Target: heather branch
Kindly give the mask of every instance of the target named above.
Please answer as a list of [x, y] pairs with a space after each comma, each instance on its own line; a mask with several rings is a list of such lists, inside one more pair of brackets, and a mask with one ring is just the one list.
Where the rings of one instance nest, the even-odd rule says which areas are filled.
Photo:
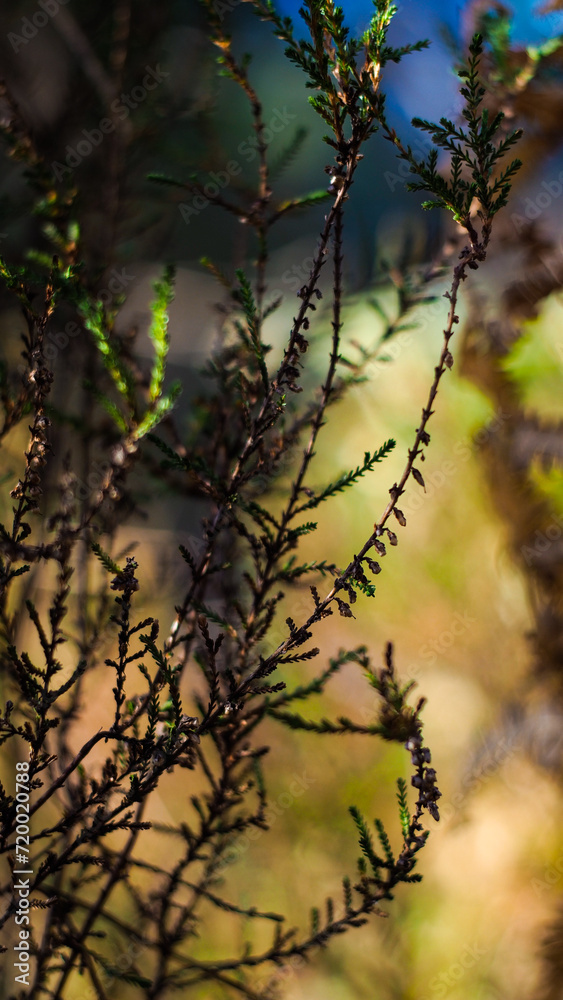
[[[461, 187], [463, 198], [456, 201], [456, 189], [444, 195], [444, 183], [435, 170], [436, 157], [431, 153], [428, 165], [416, 161], [409, 148], [404, 146], [386, 120], [382, 104], [378, 109], [377, 118], [387, 137], [399, 149], [399, 154], [411, 164], [411, 172], [420, 174], [423, 184], [410, 186], [416, 189], [423, 187], [440, 192], [439, 204], [449, 208], [468, 234], [469, 241], [460, 253], [459, 262], [454, 268], [450, 290], [446, 294], [450, 304], [441, 352], [422, 417], [401, 478], [390, 489], [391, 498], [379, 520], [375, 524], [373, 533], [337, 580], [329, 593], [299, 629], [295, 630], [260, 666], [257, 672], [269, 673], [285, 653], [301, 643], [312, 625], [320, 620], [332, 602], [337, 601], [341, 613], [347, 613], [337, 595], [339, 590], [364, 576], [361, 564], [372, 546], [384, 554], [385, 549], [379, 539], [391, 514], [395, 512], [399, 523], [406, 521], [396, 505], [411, 475], [424, 489], [424, 478], [414, 463], [430, 439], [426, 429], [441, 379], [446, 369], [452, 367], [453, 359], [449, 346], [458, 319], [456, 312], [459, 289], [468, 269], [476, 269], [485, 258], [491, 234], [493, 216], [505, 202], [509, 187], [508, 182], [495, 202], [491, 199], [490, 180], [492, 167], [517, 139], [520, 133], [515, 133], [496, 150], [490, 139], [500, 124], [500, 116], [490, 125], [484, 111], [478, 119], [479, 107], [485, 92], [477, 83], [477, 69], [482, 47], [481, 36], [475, 36], [472, 43], [469, 69], [459, 74], [470, 81], [461, 91], [467, 103], [465, 114], [470, 126], [469, 137], [463, 136], [468, 146], [477, 149], [477, 157], [473, 167], [480, 180], [474, 189], [479, 192], [481, 228], [480, 235], [470, 215], [470, 202], [466, 187]], [[519, 160], [510, 166], [513, 172], [518, 169]], [[396, 536], [391, 532], [389, 539], [396, 544]], [[497, 181], [492, 189], [495, 193], [499, 186]]]
[[[380, 86], [382, 67], [425, 43], [394, 49], [384, 44], [393, 6], [378, 0], [373, 21], [362, 39], [349, 39], [342, 12], [332, 1], [307, 0], [303, 11], [311, 41], [295, 42], [289, 20], [277, 18], [269, 1], [253, 0], [256, 10], [272, 22], [315, 92], [311, 104], [332, 132], [326, 141], [335, 152], [328, 195], [332, 200], [278, 370], [268, 372], [262, 322], [277, 304], [264, 305], [268, 233], [272, 224], [293, 207], [318, 201], [315, 195], [272, 206], [262, 108], [243, 63], [237, 63], [213, 0], [204, 0], [223, 68], [249, 100], [259, 156], [257, 191], [249, 210], [212, 196], [257, 232], [258, 250], [253, 285], [239, 268], [235, 287], [211, 266], [234, 301], [236, 317], [208, 367], [218, 384], [191, 454], [168, 419], [176, 450], [162, 443], [170, 467], [186, 474], [188, 495], [196, 491], [214, 504], [199, 559], [182, 550], [192, 576], [163, 649], [156, 647], [157, 624], [151, 619], [130, 627], [131, 596], [137, 587], [132, 559], [123, 570], [96, 542], [92, 546], [119, 595], [117, 654], [105, 661], [116, 670], [114, 725], [95, 734], [56, 777], [71, 753], [62, 732], [79, 713], [79, 679], [104, 634], [108, 587], [96, 594], [98, 620], [89, 643], [84, 612], [80, 627], [84, 658], [69, 681], [53, 691], [50, 680], [60, 666], [54, 655], [61, 640], [71, 556], [82, 542], [80, 601], [90, 598], [85, 562], [94, 526], [111, 536], [117, 519], [106, 514], [139, 453], [139, 441], [171, 408], [175, 390], [163, 395], [168, 340], [167, 309], [172, 296], [172, 269], [157, 287], [150, 334], [156, 352], [150, 374], [144, 376], [122, 337], [114, 334], [114, 310], [106, 310], [78, 281], [73, 269], [53, 267], [46, 294], [48, 309], [61, 289], [82, 313], [126, 411], [94, 385], [94, 395], [120, 429], [96, 499], [84, 504], [77, 520], [72, 503], [62, 505], [47, 525], [56, 535], [49, 545], [27, 546], [24, 517], [37, 483], [30, 475], [21, 483], [15, 527], [0, 538], [0, 548], [11, 561], [57, 559], [61, 570], [50, 607], [51, 635], [32, 604], [28, 605], [46, 663], [38, 668], [13, 645], [8, 654], [28, 706], [26, 724], [18, 730], [9, 719], [13, 704], [2, 719], [3, 737], [22, 736], [32, 747], [30, 775], [34, 791], [42, 785], [38, 776], [46, 770], [51, 784], [31, 806], [32, 816], [56, 793], [60, 810], [53, 826], [31, 835], [40, 867], [31, 890], [50, 894], [46, 934], [58, 942], [61, 962], [44, 935], [38, 956], [36, 986], [60, 1000], [74, 966], [85, 970], [101, 999], [105, 989], [94, 963], [113, 969], [90, 945], [99, 922], [130, 931], [112, 912], [111, 897], [121, 883], [139, 917], [137, 937], [150, 951], [155, 963], [151, 984], [134, 975], [152, 1000], [168, 991], [209, 981], [258, 999], [244, 980], [245, 969], [306, 955], [341, 932], [362, 924], [399, 883], [416, 881], [415, 856], [427, 840], [420, 821], [425, 810], [438, 819], [436, 775], [421, 736], [422, 698], [414, 709], [406, 704], [408, 690], [394, 679], [391, 647], [383, 671], [372, 674], [364, 649], [344, 653], [313, 681], [281, 695], [285, 683], [268, 683], [278, 665], [312, 660], [320, 650], [306, 648], [312, 627], [336, 608], [348, 618], [355, 589], [373, 591], [362, 566], [380, 572], [369, 551], [385, 555], [384, 532], [392, 546], [398, 538], [386, 525], [392, 513], [403, 527], [406, 521], [397, 504], [411, 478], [425, 486], [417, 461], [430, 441], [427, 429], [442, 376], [453, 363], [450, 347], [461, 281], [486, 257], [493, 215], [505, 198], [514, 163], [490, 185], [492, 167], [511, 144], [490, 145], [498, 123], [481, 117], [475, 42], [467, 88], [469, 131], [422, 122], [437, 144], [483, 175], [475, 188], [481, 201], [480, 226], [471, 213], [473, 191], [455, 162], [449, 183], [437, 174], [435, 156], [419, 164], [386, 123]], [[389, 444], [315, 496], [305, 485], [328, 406], [338, 397], [337, 366], [341, 362], [343, 214], [365, 141], [380, 128], [427, 189], [452, 210], [470, 237], [453, 272], [443, 344], [426, 403], [401, 479], [390, 488], [390, 499], [367, 542], [342, 573], [325, 560], [297, 565], [290, 553], [316, 524], [292, 525], [296, 516], [353, 483], [389, 450]], [[380, 857], [360, 811], [352, 809], [363, 855], [356, 885], [344, 879], [344, 911], [337, 914], [328, 899], [324, 923], [314, 907], [310, 932], [302, 939], [279, 925], [271, 948], [221, 961], [201, 961], [182, 953], [197, 927], [203, 905], [245, 917], [260, 917], [281, 925], [279, 915], [234, 905], [214, 891], [227, 850], [244, 830], [267, 829], [267, 799], [260, 761], [269, 748], [254, 742], [257, 727], [268, 715], [291, 727], [323, 733], [359, 732], [408, 743], [418, 801], [410, 814], [405, 783], [399, 783], [399, 815], [403, 841], [397, 858], [382, 824], [376, 820]], [[190, 800], [197, 818], [170, 830], [158, 823], [154, 831], [180, 837], [180, 857], [152, 865], [132, 857], [144, 807], [164, 772], [178, 766], [198, 769], [207, 786]], [[384, 699], [375, 724], [360, 725], [346, 718], [312, 724], [286, 706], [320, 692], [344, 662], [357, 662]], [[320, 276], [333, 244], [332, 337], [327, 371], [316, 406], [303, 405], [288, 431], [283, 423], [287, 392], [297, 393]], [[287, 618], [290, 635], [266, 660], [256, 654], [257, 644], [266, 641], [283, 593], [270, 594], [274, 583], [295, 581], [316, 570], [338, 576], [325, 599], [312, 586], [313, 612], [301, 626]], [[276, 518], [256, 501], [260, 473], [268, 483], [306, 425], [310, 432], [287, 500]], [[4, 278], [23, 304], [28, 324], [28, 359], [37, 385], [46, 381], [39, 358], [45, 323], [24, 305], [32, 284], [20, 281], [20, 271], [5, 271]], [[205, 692], [193, 696], [198, 719], [182, 714], [179, 681], [199, 631], [203, 642], [192, 656], [201, 669]], [[89, 776], [82, 763], [102, 739], [111, 744], [100, 779]], [[126, 670], [134, 660], [146, 684], [126, 706]], [[42, 467], [45, 448], [35, 424], [25, 469]], [[86, 906], [79, 889], [100, 879], [90, 910], [78, 926], [72, 911]], [[131, 875], [150, 870], [162, 883], [145, 895]], [[119, 829], [128, 832], [125, 848], [114, 852], [105, 838]], [[130, 653], [130, 638], [146, 625], [151, 627], [140, 652]], [[69, 707], [56, 704], [77, 679]], [[252, 595], [244, 602], [235, 590], [242, 580]], [[92, 428], [86, 406], [83, 416], [84, 441]], [[200, 745], [203, 735], [211, 736], [213, 757]], [[147, 653], [154, 660], [153, 675], [139, 658]], [[139, 386], [149, 401], [143, 413], [137, 398]], [[47, 731], [63, 719], [53, 746]], [[114, 67], [119, 77], [125, 60], [124, 48]], [[114, 158], [111, 177], [116, 197], [118, 174]], [[238, 569], [241, 554], [255, 569]], [[218, 639], [211, 635], [210, 622], [223, 630]], [[31, 400], [40, 419], [43, 399]], [[463, 143], [473, 144], [474, 153], [465, 157]], [[199, 181], [187, 181], [186, 188], [200, 191]], [[8, 567], [5, 587], [17, 572]], [[231, 608], [242, 623], [234, 629]]]
[[444, 372], [452, 366], [452, 358], [449, 347], [458, 319], [456, 312], [457, 301], [460, 284], [465, 278], [467, 269], [475, 266], [484, 259], [488, 243], [490, 230], [486, 230], [482, 242], [471, 243], [461, 251], [461, 261], [456, 265], [450, 290], [446, 295], [450, 303], [446, 326], [443, 332], [444, 340], [426, 404], [423, 408], [420, 424], [416, 432], [412, 448], [409, 449], [407, 462], [399, 482], [394, 484], [390, 490], [391, 498], [374, 527], [374, 531], [344, 571], [337, 579], [330, 591], [301, 626], [297, 638], [291, 636], [281, 643], [273, 653], [262, 662], [261, 669], [268, 670], [273, 667], [283, 655], [296, 646], [303, 631], [308, 631], [329, 607], [345, 584], [353, 580], [369, 550], [373, 547], [392, 513], [397, 509], [398, 500], [403, 493], [409, 477], [417, 471], [414, 463], [421, 453], [423, 445], [427, 444], [429, 440], [426, 427], [433, 412], [432, 407]]
[[[308, 281], [300, 293], [301, 303], [297, 316], [294, 320], [285, 354], [275, 378], [271, 379], [269, 389], [265, 395], [259, 412], [253, 420], [251, 429], [226, 486], [225, 493], [229, 498], [235, 495], [244, 479], [246, 464], [259, 448], [266, 433], [277, 419], [280, 412], [280, 404], [275, 401], [286, 385], [290, 389], [293, 382], [291, 372], [299, 352], [298, 344], [302, 338], [301, 332], [316, 289], [321, 270], [325, 260], [329, 240], [339, 212], [348, 194], [358, 162], [359, 149], [364, 137], [363, 133], [361, 138], [351, 145], [342, 177], [342, 184], [338, 189], [332, 206], [325, 220]], [[171, 652], [179, 643], [177, 636], [185, 619], [197, 588], [211, 561], [215, 541], [229, 513], [230, 501], [219, 505], [207, 533], [207, 546], [197, 565], [190, 587], [184, 598], [170, 631], [166, 647]]]
[[[98, 896], [75, 939], [70, 955], [66, 956], [64, 968], [57, 985], [52, 994], [52, 1000], [58, 1000], [62, 995], [62, 991], [69, 975], [73, 968], [74, 959], [79, 952], [106, 901], [110, 895], [114, 887], [121, 879], [123, 873], [129, 862], [129, 857], [140, 832], [140, 828], [132, 830], [102, 890]], [[140, 822], [147, 800], [142, 800], [137, 807], [136, 822]]]

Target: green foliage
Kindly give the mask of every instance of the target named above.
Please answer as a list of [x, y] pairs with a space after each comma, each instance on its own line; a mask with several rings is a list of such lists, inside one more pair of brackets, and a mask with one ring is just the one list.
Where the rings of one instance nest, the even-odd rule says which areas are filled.
[[511, 18], [507, 9], [496, 9], [486, 10], [480, 18], [479, 31], [489, 44], [493, 60], [495, 64], [497, 77], [507, 83], [513, 83], [519, 70], [516, 66], [510, 69], [508, 56], [510, 48]]
[[290, 211], [296, 210], [318, 205], [327, 201], [330, 197], [330, 192], [326, 190], [317, 190], [301, 196], [289, 199], [280, 203], [276, 211], [276, 218]]
[[378, 836], [384, 851], [387, 863], [391, 867], [394, 863], [394, 856], [388, 836], [381, 821], [375, 818], [374, 823], [378, 833]]
[[295, 130], [294, 135], [278, 155], [272, 161], [269, 172], [271, 181], [277, 180], [291, 165], [300, 153], [308, 135], [308, 131], [305, 127], [301, 126]]
[[162, 280], [155, 282], [154, 287], [156, 296], [151, 305], [152, 320], [149, 330], [149, 336], [154, 346], [155, 352], [155, 357], [151, 374], [149, 393], [149, 399], [151, 403], [158, 401], [162, 395], [167, 356], [169, 349], [168, 320], [169, 322], [168, 309], [174, 297], [174, 289], [175, 267], [169, 266], [165, 270]]
[[146, 412], [135, 430], [135, 437], [138, 441], [145, 436], [167, 416], [173, 408], [175, 402], [182, 390], [182, 384], [177, 381], [172, 384], [167, 392], [161, 395]]
[[109, 573], [118, 574], [122, 573], [122, 571], [118, 564], [103, 550], [99, 543], [92, 541], [90, 544], [92, 550], [98, 558], [104, 567]]
[[85, 328], [91, 332], [95, 343], [101, 355], [105, 367], [117, 389], [119, 394], [128, 405], [132, 412], [135, 408], [135, 386], [132, 374], [120, 357], [118, 347], [108, 326], [108, 317], [102, 301], [92, 301], [85, 296], [81, 300], [78, 307], [84, 323]]
[[89, 379], [85, 379], [83, 383], [84, 388], [92, 394], [112, 419], [118, 429], [127, 435], [128, 429], [128, 423], [126, 418], [115, 402], [104, 392], [100, 389]]
[[376, 12], [371, 21], [370, 26], [362, 38], [373, 64], [379, 64], [382, 68], [390, 61], [398, 63], [405, 55], [425, 49], [430, 44], [428, 40], [423, 40], [397, 48], [386, 45], [387, 30], [398, 9], [396, 5], [386, 0], [376, 0]]
[[404, 839], [407, 839], [409, 833], [410, 817], [407, 798], [407, 786], [404, 778], [400, 777], [397, 782], [398, 788], [397, 797], [399, 805], [400, 824]]
[[157, 691], [153, 690], [148, 700], [147, 715], [147, 727], [145, 733], [145, 739], [148, 745], [153, 745], [155, 741], [156, 731], [160, 710], [160, 699]]
[[267, 392], [269, 387], [269, 380], [267, 368], [265, 361], [265, 349], [260, 340], [258, 311], [250, 283], [241, 269], [237, 269], [236, 274], [239, 284], [239, 296], [244, 312], [247, 323], [247, 328], [263, 382], [264, 391]]
[[135, 377], [121, 355], [121, 349], [118, 339], [112, 335], [112, 320], [101, 301], [92, 300], [85, 294], [79, 295], [78, 306], [86, 328], [92, 333], [96, 345], [102, 357], [104, 365], [128, 411], [126, 416], [113, 400], [89, 380], [86, 384], [104, 408], [112, 417], [120, 430], [131, 434], [133, 441], [139, 441], [169, 414], [182, 389], [180, 382], [173, 383], [165, 394], [163, 387], [169, 344], [168, 329], [168, 309], [174, 295], [174, 268], [167, 267], [161, 280], [154, 284], [156, 296], [151, 306], [152, 321], [149, 330], [149, 337], [153, 343], [155, 352], [148, 393], [148, 405], [143, 416], [139, 419]]
[[364, 856], [370, 863], [374, 877], [377, 877], [378, 871], [382, 865], [382, 860], [375, 852], [372, 839], [366, 822], [357, 807], [351, 806], [349, 809], [360, 836], [359, 841], [359, 845]]
[[394, 439], [389, 439], [374, 453], [366, 452], [362, 464], [339, 477], [337, 481], [329, 485], [318, 494], [296, 509], [295, 514], [314, 508], [337, 493], [342, 492], [356, 483], [358, 479], [364, 476], [366, 472], [374, 471], [374, 466], [379, 463], [390, 454], [396, 445]]
[[[335, 564], [329, 563], [325, 560], [307, 562], [300, 564], [296, 564], [296, 557], [292, 556], [284, 566], [280, 570], [276, 578], [281, 581], [294, 582], [303, 576], [315, 573], [320, 573], [323, 577], [328, 574], [333, 574], [336, 570]], [[297, 536], [296, 531], [290, 534], [291, 541], [296, 540]], [[302, 530], [301, 534], [310, 533]]]
[[319, 723], [307, 720], [297, 714], [269, 708], [266, 714], [282, 723], [291, 730], [313, 732], [321, 735], [343, 733], [357, 733], [377, 735], [383, 735], [383, 729], [378, 724], [366, 725], [360, 725], [343, 716], [339, 717], [335, 723], [323, 718]]
[[146, 989], [151, 987], [152, 981], [148, 978], [128, 969], [124, 969], [114, 965], [106, 960], [104, 956], [95, 952], [91, 952], [92, 956], [105, 973], [109, 979]]
[[[474, 199], [478, 200], [485, 219], [489, 220], [506, 204], [512, 179], [521, 166], [521, 160], [515, 159], [495, 177], [500, 162], [522, 135], [522, 129], [515, 130], [504, 138], [500, 137], [504, 113], [498, 112], [490, 121], [488, 109], [482, 107], [486, 91], [479, 79], [479, 64], [483, 49], [482, 35], [475, 34], [470, 46], [470, 56], [467, 66], [461, 69], [458, 75], [466, 84], [459, 89], [465, 103], [462, 113], [467, 123], [467, 129], [461, 128], [447, 118], [441, 118], [439, 125], [419, 118], [413, 118], [413, 125], [431, 135], [434, 147], [425, 161], [417, 161], [409, 148], [400, 147], [400, 156], [410, 164], [411, 172], [419, 175], [421, 181], [408, 183], [411, 191], [429, 191], [435, 197], [423, 203], [424, 208], [442, 207], [450, 211], [456, 221], [466, 224], [470, 216]], [[438, 173], [438, 149], [445, 149], [451, 156], [449, 180]]]
[[168, 310], [174, 296], [174, 285], [175, 269], [169, 265], [165, 270], [162, 280], [155, 283], [154, 288], [156, 296], [151, 306], [152, 320], [149, 330], [149, 335], [154, 345], [155, 355], [149, 386], [149, 406], [135, 430], [135, 436], [138, 441], [145, 436], [170, 413], [182, 389], [181, 383], [177, 381], [172, 384], [166, 394], [163, 390], [164, 378], [169, 347], [168, 324]]
[[423, 50], [429, 43], [425, 40], [397, 48], [386, 44], [388, 28], [398, 9], [386, 0], [375, 0], [375, 10], [368, 28], [359, 38], [352, 38], [344, 20], [344, 9], [332, 1], [307, 0], [299, 11], [311, 38], [296, 40], [291, 18], [278, 16], [271, 0], [253, 0], [253, 5], [259, 17], [272, 23], [277, 34], [286, 44], [285, 52], [288, 59], [303, 70], [307, 77], [307, 87], [319, 92], [309, 98], [311, 106], [333, 132], [334, 139], [326, 138], [330, 145], [337, 147], [343, 140], [345, 124], [349, 121], [353, 131], [359, 127], [368, 135], [376, 126], [377, 120], [383, 110], [384, 99], [379, 90], [381, 70], [388, 61], [399, 62], [406, 54]]

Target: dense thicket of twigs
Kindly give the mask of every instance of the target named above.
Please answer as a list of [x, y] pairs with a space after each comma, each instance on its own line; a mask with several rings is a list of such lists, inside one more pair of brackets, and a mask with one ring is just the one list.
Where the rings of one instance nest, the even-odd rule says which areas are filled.
[[[416, 122], [432, 138], [433, 150], [423, 162], [401, 141], [387, 118], [382, 87], [386, 67], [426, 44], [394, 48], [386, 41], [393, 5], [379, 0], [364, 36], [351, 38], [339, 7], [310, 0], [302, 12], [307, 34], [303, 41], [267, 0], [251, 0], [255, 11], [285, 43], [287, 55], [305, 74], [313, 106], [327, 126], [329, 189], [280, 203], [271, 187], [262, 107], [245, 62], [237, 59], [216, 4], [206, 2], [210, 41], [219, 49], [221, 69], [249, 100], [259, 159], [257, 188], [250, 208], [190, 177], [152, 179], [210, 199], [236, 216], [255, 233], [256, 264], [225, 277], [211, 260], [205, 262], [227, 293], [220, 343], [207, 362], [208, 393], [197, 402], [188, 434], [175, 425], [173, 407], [181, 386], [167, 383], [168, 309], [175, 290], [172, 265], [155, 285], [150, 334], [155, 356], [149, 372], [136, 358], [130, 336], [119, 327], [119, 301], [101, 301], [103, 282], [82, 235], [80, 196], [62, 177], [57, 184], [6, 85], [1, 94], [3, 131], [10, 155], [23, 165], [43, 229], [41, 241], [23, 262], [0, 261], [0, 273], [24, 321], [22, 365], [2, 368], [3, 438], [29, 431], [18, 479], [8, 483], [10, 515], [0, 527], [0, 603], [3, 671], [7, 695], [0, 720], [2, 752], [29, 763], [31, 798], [31, 923], [31, 980], [21, 995], [62, 997], [79, 969], [94, 996], [106, 998], [108, 981], [123, 980], [151, 999], [198, 989], [203, 982], [251, 998], [272, 996], [277, 984], [253, 988], [253, 970], [305, 956], [375, 913], [399, 883], [416, 882], [416, 858], [427, 838], [422, 816], [438, 817], [436, 773], [422, 735], [422, 699], [412, 708], [395, 671], [390, 643], [378, 669], [364, 648], [345, 650], [326, 664], [322, 654], [322, 621], [335, 613], [351, 618], [358, 591], [373, 598], [382, 560], [407, 523], [399, 502], [410, 477], [424, 490], [421, 464], [430, 441], [428, 428], [441, 378], [453, 364], [451, 346], [460, 284], [485, 259], [494, 216], [504, 205], [518, 161], [500, 165], [519, 135], [505, 132], [501, 113], [489, 116], [479, 75], [482, 39], [476, 35], [461, 71], [464, 122]], [[377, 443], [356, 466], [316, 491], [309, 483], [316, 443], [331, 404], [362, 377], [362, 364], [342, 357], [343, 219], [364, 146], [379, 132], [411, 166], [413, 189], [429, 192], [428, 205], [450, 210], [464, 235], [444, 309], [443, 342], [400, 479], [388, 484], [389, 502], [346, 567], [337, 567], [327, 552], [314, 563], [299, 560], [299, 539], [315, 530], [315, 508], [380, 466], [395, 442]], [[357, 733], [400, 742], [411, 756], [413, 793], [397, 782], [401, 847], [396, 853], [382, 824], [376, 821], [377, 846], [359, 809], [350, 808], [362, 851], [355, 877], [344, 876], [340, 898], [312, 911], [309, 930], [287, 929], [281, 916], [230, 902], [224, 859], [244, 831], [267, 828], [266, 754], [260, 727], [266, 719], [320, 734]], [[159, 456], [158, 476], [186, 500], [197, 495], [207, 507], [196, 548], [179, 547], [186, 568], [172, 626], [164, 635], [153, 616], [138, 620], [137, 599], [143, 588], [143, 566], [118, 552], [119, 529], [136, 505], [130, 475], [140, 463], [153, 470]], [[287, 213], [325, 199], [326, 214], [309, 277], [301, 289], [281, 363], [270, 366], [263, 324], [280, 303], [267, 298], [268, 237], [272, 226]], [[380, 718], [367, 725], [345, 718], [312, 722], [295, 705], [321, 693], [335, 673], [343, 669], [360, 669], [381, 698]], [[145, 809], [163, 774], [177, 768], [199, 771], [197, 795], [185, 784], [194, 819], [174, 827], [153, 826], [164, 842], [158, 858], [144, 851]], [[205, 938], [214, 907], [274, 925], [272, 945], [219, 959], [194, 957], [194, 937]], [[320, 300], [319, 277], [332, 268], [331, 335], [324, 378], [316, 396], [301, 393], [310, 329]], [[89, 377], [68, 400], [61, 369], [49, 362], [47, 337], [59, 315], [71, 312], [84, 335], [75, 343]], [[103, 705], [91, 733], [82, 730], [85, 678], [109, 670], [114, 677], [113, 706]], [[285, 639], [272, 644], [270, 633], [284, 594], [296, 582], [310, 587], [310, 608], [301, 621], [288, 618]], [[16, 805], [11, 788], [0, 788], [1, 850], [14, 862]], [[268, 505], [268, 494], [287, 455], [295, 469], [281, 508]], [[295, 690], [285, 687], [284, 664], [303, 663], [304, 682]], [[8, 929], [18, 903], [7, 880], [1, 925]], [[57, 453], [58, 428], [63, 424], [73, 440], [66, 457]], [[436, 169], [439, 149], [452, 156], [448, 177]], [[95, 462], [104, 470], [94, 488], [83, 490]], [[125, 968], [115, 959], [134, 942], [134, 957]], [[107, 757], [99, 770], [89, 757], [101, 744]], [[186, 667], [196, 664], [200, 682], [195, 690]], [[37, 587], [50, 568], [48, 598]], [[116, 88], [124, 60], [114, 59]], [[403, 292], [405, 311], [417, 297]], [[311, 675], [309, 662], [318, 658], [322, 667]], [[134, 916], [125, 920], [118, 898]]]

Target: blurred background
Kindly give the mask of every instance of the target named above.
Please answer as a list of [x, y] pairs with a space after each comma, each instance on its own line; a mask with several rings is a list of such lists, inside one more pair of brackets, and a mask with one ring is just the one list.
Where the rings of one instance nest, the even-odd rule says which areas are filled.
[[[425, 475], [427, 492], [411, 487], [402, 506], [409, 525], [383, 567], [375, 601], [357, 600], [356, 621], [329, 620], [319, 635], [324, 657], [365, 642], [376, 661], [388, 640], [395, 642], [397, 670], [426, 697], [425, 732], [443, 793], [441, 816], [419, 861], [423, 884], [399, 890], [388, 915], [336, 942], [310, 966], [279, 972], [279, 986], [290, 1000], [534, 1000], [563, 998], [563, 475], [563, 244], [560, 231], [563, 212], [563, 4], [405, 1], [399, 4], [390, 39], [398, 45], [429, 37], [431, 47], [385, 69], [389, 120], [420, 154], [429, 143], [409, 125], [411, 117], [455, 116], [460, 108], [454, 67], [476, 26], [488, 34], [489, 102], [526, 130], [519, 154], [525, 163], [495, 235], [488, 265], [466, 282], [453, 372], [441, 384]], [[80, 221], [98, 289], [123, 296], [118, 323], [137, 332], [136, 351], [146, 355], [151, 283], [168, 260], [178, 264], [178, 292], [171, 311], [171, 374], [184, 382], [178, 426], [189, 421], [190, 400], [201, 387], [201, 366], [220, 329], [221, 288], [198, 262], [205, 254], [229, 274], [256, 254], [240, 221], [210, 204], [195, 209], [190, 193], [146, 180], [152, 172], [222, 184], [229, 196], [250, 204], [257, 164], [248, 109], [231, 81], [219, 78], [202, 11], [193, 0], [82, 5], [7, 1], [0, 12], [0, 67], [55, 178], [76, 180]], [[353, 871], [357, 850], [348, 805], [396, 827], [395, 780], [409, 771], [406, 752], [373, 741], [289, 733], [271, 726], [270, 799], [279, 805], [269, 834], [238, 847], [226, 872], [229, 898], [287, 914], [291, 923], [304, 926], [310, 906], [337, 890], [343, 870]], [[436, 300], [413, 311], [405, 328], [383, 344], [366, 369], [367, 379], [338, 404], [319, 441], [316, 475], [320, 484], [342, 473], [392, 435], [398, 441], [393, 457], [355, 489], [319, 509], [319, 530], [304, 542], [303, 553], [313, 560], [321, 551], [343, 565], [363, 542], [387, 501], [389, 485], [401, 472], [440, 349], [448, 274], [430, 285]], [[375, 136], [355, 183], [345, 223], [346, 277], [345, 342], [371, 349], [394, 314], [406, 276], [452, 252], [458, 236], [437, 213], [423, 213], [389, 144]], [[277, 198], [288, 198], [325, 187], [328, 156], [299, 71], [285, 61], [281, 44], [242, 1], [217, 2], [239, 51], [252, 52], [251, 74], [271, 130], [271, 163], [288, 161], [273, 182]], [[146, 612], [172, 621], [177, 541], [198, 539], [197, 512], [138, 480], [144, 514], [120, 530], [122, 547], [137, 540]], [[279, 223], [270, 250], [268, 295], [284, 294], [283, 306], [270, 320], [268, 335], [278, 358], [295, 308], [295, 292], [307, 277], [323, 215], [322, 205]], [[21, 166], [5, 159], [0, 181], [0, 251], [13, 261], [37, 238]], [[370, 720], [378, 710], [361, 677], [349, 673], [335, 680], [318, 714]], [[197, 946], [202, 954], [228, 954], [256, 931], [237, 920], [217, 915]], [[173, 775], [162, 783], [152, 809], [161, 822], [182, 817], [184, 790]], [[120, 78], [125, 110], [120, 129], [97, 142], [109, 83]], [[312, 334], [311, 387], [321, 380], [331, 318], [319, 310]], [[77, 340], [67, 331], [51, 348], [72, 389]], [[289, 595], [271, 642], [283, 637], [287, 613], [298, 621], [309, 599], [297, 590]], [[4, 355], [16, 355], [17, 312], [2, 300]], [[131, 40], [122, 64], [108, 65], [110, 42], [119, 25]], [[347, 22], [357, 31], [370, 15], [370, 3], [345, 1]], [[302, 682], [306, 664], [288, 669], [289, 681]], [[281, 11], [297, 17], [297, 3], [277, 0]], [[200, 998], [222, 996], [210, 986]], [[17, 469], [18, 441], [9, 460]]]

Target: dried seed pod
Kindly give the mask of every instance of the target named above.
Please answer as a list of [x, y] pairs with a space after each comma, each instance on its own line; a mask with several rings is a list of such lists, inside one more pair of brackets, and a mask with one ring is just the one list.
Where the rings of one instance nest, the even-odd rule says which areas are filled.
[[425, 483], [422, 475], [419, 470], [413, 467], [412, 470], [412, 474], [417, 483], [423, 488], [425, 489]]

